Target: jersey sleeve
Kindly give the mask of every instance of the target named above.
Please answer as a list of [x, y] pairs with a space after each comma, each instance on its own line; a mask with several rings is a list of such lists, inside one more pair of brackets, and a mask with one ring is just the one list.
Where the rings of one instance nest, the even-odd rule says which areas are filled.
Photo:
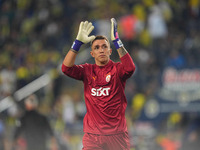
[[121, 62], [120, 64], [119, 62], [118, 71], [119, 77], [125, 80], [131, 77], [132, 73], [133, 74], [135, 70], [135, 65], [130, 55], [129, 54], [128, 52], [127, 54], [120, 58]]
[[71, 67], [68, 67], [63, 64], [62, 65], [62, 72], [66, 75], [72, 78], [79, 80], [83, 80], [84, 76], [84, 65], [75, 65]]

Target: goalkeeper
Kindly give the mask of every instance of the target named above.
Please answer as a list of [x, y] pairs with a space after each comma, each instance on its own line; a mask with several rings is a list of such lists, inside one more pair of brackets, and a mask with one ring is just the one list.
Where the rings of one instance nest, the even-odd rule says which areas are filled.
[[[117, 30], [117, 23], [113, 17], [111, 20], [111, 39], [115, 46], [119, 55], [121, 62], [113, 62], [110, 58], [112, 51], [109, 41], [106, 37], [100, 35], [96, 36], [89, 36], [92, 31], [94, 27], [91, 22], [86, 21], [80, 23], [78, 34], [75, 41], [66, 56], [63, 62], [62, 67], [62, 72], [66, 75], [72, 78], [83, 81], [84, 85], [84, 95], [87, 112], [84, 118], [83, 123], [83, 127], [84, 135], [82, 140], [83, 144], [83, 150], [92, 150], [96, 149], [101, 150], [130, 150], [130, 145], [126, 122], [125, 115], [125, 110], [127, 105], [127, 101], [124, 92], [126, 80], [132, 75], [135, 69], [135, 66], [129, 54], [124, 47], [123, 44], [119, 38]], [[95, 59], [95, 64], [85, 64], [75, 65], [75, 60], [81, 45], [91, 42], [91, 48], [90, 55]]]

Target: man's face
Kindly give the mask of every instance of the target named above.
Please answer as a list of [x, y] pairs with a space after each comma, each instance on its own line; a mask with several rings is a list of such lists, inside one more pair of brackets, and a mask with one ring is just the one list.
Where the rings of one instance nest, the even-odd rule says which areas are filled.
[[92, 51], [90, 52], [92, 56], [93, 58], [94, 56], [95, 62], [98, 66], [102, 66], [107, 64], [109, 62], [111, 53], [112, 53], [112, 49], [110, 47], [109, 43], [104, 39], [97, 39], [99, 40], [95, 40], [93, 43], [91, 49], [92, 47]]

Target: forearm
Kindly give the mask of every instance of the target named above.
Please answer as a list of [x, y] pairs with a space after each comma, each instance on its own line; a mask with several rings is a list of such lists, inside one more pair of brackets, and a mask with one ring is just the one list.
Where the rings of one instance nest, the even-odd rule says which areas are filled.
[[72, 48], [70, 51], [69, 49], [69, 51], [65, 57], [63, 63], [64, 65], [68, 67], [72, 67], [74, 65], [77, 54]]
[[113, 17], [111, 20], [111, 39], [114, 45], [115, 45], [115, 49], [116, 48], [120, 58], [127, 54], [128, 53], [126, 49], [124, 47], [122, 42], [119, 38], [119, 36], [117, 30], [117, 23], [115, 19]]
[[118, 49], [117, 50], [118, 53], [120, 58], [127, 54], [128, 53], [126, 49], [122, 46], [123, 47], [121, 47]]

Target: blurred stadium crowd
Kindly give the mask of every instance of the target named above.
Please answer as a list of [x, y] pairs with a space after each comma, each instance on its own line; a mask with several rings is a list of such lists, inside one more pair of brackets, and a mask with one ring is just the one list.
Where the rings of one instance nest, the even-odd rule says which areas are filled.
[[[0, 0], [0, 100], [13, 95], [14, 92], [46, 73], [50, 75], [52, 80], [50, 84], [35, 93], [38, 97], [40, 101], [40, 105], [39, 110], [43, 113], [48, 116], [61, 144], [70, 149], [75, 150], [81, 148], [82, 129], [82, 120], [86, 110], [84, 105], [83, 90], [82, 83], [62, 75], [60, 65], [66, 53], [70, 48], [74, 40], [77, 33], [80, 21], [85, 20], [89, 20], [93, 22], [95, 29], [92, 33], [96, 35], [101, 34], [110, 37], [110, 18], [115, 17], [118, 22], [120, 31], [119, 35], [125, 46], [131, 55], [137, 67], [135, 74], [127, 81], [126, 92], [128, 102], [127, 113], [127, 121], [130, 132], [132, 149], [139, 150], [172, 150], [187, 149], [188, 144], [191, 150], [196, 150], [200, 146], [199, 123], [198, 119], [193, 119], [199, 117], [198, 113], [171, 112], [156, 121], [156, 125], [149, 119], [145, 120], [142, 113], [145, 103], [158, 92], [161, 87], [160, 79], [161, 73], [165, 68], [170, 66], [178, 70], [185, 68], [200, 68], [200, 0], [100, 0], [102, 1], [93, 0]], [[0, 142], [0, 150], [9, 150], [12, 139], [12, 134], [15, 127], [15, 121], [23, 111], [23, 104], [19, 101], [16, 105], [0, 113]], [[84, 60], [85, 55], [80, 54], [84, 61], [80, 63], [93, 62], [92, 58], [88, 58]], [[111, 57], [115, 61], [119, 60], [116, 51]], [[88, 50], [87, 55], [89, 55], [88, 45], [84, 45], [81, 51]], [[22, 150], [23, 144], [19, 142]]]

